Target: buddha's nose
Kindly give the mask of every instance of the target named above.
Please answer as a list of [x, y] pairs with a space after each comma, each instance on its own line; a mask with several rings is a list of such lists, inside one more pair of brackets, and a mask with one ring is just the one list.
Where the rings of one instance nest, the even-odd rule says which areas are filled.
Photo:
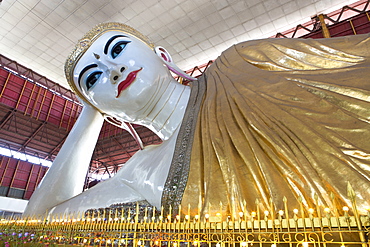
[[118, 69], [115, 69], [111, 71], [110, 79], [113, 84], [117, 83], [122, 76], [122, 75], [126, 68], [124, 66]]

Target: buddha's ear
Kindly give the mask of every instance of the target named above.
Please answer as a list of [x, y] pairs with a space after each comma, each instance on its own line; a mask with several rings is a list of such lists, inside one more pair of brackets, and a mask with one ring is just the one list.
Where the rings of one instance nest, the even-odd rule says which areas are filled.
[[163, 47], [159, 46], [157, 46], [153, 49], [155, 49], [155, 53], [159, 56], [169, 69], [170, 70], [179, 76], [191, 81], [193, 81], [197, 80], [197, 79], [188, 75], [183, 71], [175, 64], [174, 63], [171, 56], [167, 50]]
[[157, 46], [153, 49], [155, 49], [155, 53], [166, 63], [173, 63], [172, 57], [171, 56], [167, 50], [163, 47], [159, 46]]

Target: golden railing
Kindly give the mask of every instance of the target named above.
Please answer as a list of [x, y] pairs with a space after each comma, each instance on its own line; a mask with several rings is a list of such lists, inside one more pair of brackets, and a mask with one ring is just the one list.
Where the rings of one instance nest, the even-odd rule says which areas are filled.
[[208, 246], [220, 247], [251, 246], [267, 246], [271, 247], [284, 246], [312, 247], [351, 246], [370, 246], [370, 211], [360, 214], [356, 207], [354, 197], [352, 197], [352, 205], [332, 209], [322, 206], [318, 206], [307, 210], [302, 207], [298, 209], [288, 210], [288, 201], [284, 200], [285, 209], [274, 211], [262, 211], [258, 210], [250, 212], [243, 211], [233, 216], [219, 213], [212, 215], [206, 214], [202, 217], [185, 215], [172, 215], [164, 216], [163, 210], [159, 211], [149, 207], [141, 207], [137, 205], [132, 208], [114, 208], [91, 211], [82, 214], [46, 217], [37, 219], [33, 218], [21, 219], [4, 219], [0, 221], [0, 246], [54, 246], [58, 245], [67, 246], [77, 245], [84, 246], [112, 246], [138, 247], [151, 246], [155, 247]]
[[172, 222], [157, 220], [128, 221], [120, 218], [91, 219], [87, 218], [76, 219], [44, 220], [10, 220], [2, 221], [0, 228], [2, 233], [1, 237], [3, 242], [22, 244], [30, 243], [37, 244], [52, 244], [98, 246], [171, 246], [190, 245], [195, 246], [212, 245], [218, 247], [235, 245], [246, 246], [257, 245], [264, 246], [369, 246], [369, 216], [361, 216], [359, 223], [355, 216], [348, 215], [339, 217], [325, 216], [321, 218], [317, 217], [284, 219], [280, 217], [274, 220], [269, 219], [257, 220], [242, 220], [217, 222], [201, 221], [195, 218], [190, 218]]

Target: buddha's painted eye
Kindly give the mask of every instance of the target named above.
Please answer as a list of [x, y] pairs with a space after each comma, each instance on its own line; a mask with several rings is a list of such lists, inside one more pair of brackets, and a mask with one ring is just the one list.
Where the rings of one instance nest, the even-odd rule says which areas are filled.
[[100, 77], [102, 73], [103, 72], [97, 71], [96, 71], [92, 73], [86, 78], [86, 87], [88, 91], [91, 87], [93, 87], [96, 82], [97, 82]]
[[121, 42], [117, 42], [113, 47], [111, 51], [111, 57], [114, 59], [122, 52], [128, 43], [130, 43], [130, 41], [119, 41]]

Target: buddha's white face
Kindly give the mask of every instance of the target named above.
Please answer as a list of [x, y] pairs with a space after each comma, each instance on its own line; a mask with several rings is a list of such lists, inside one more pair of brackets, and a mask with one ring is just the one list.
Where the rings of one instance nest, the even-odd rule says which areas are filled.
[[80, 59], [76, 65], [74, 71], [74, 82], [81, 92], [92, 104], [103, 112], [112, 116], [117, 117], [130, 122], [134, 122], [143, 117], [148, 113], [168, 85], [170, 74], [168, 70], [163, 64], [162, 60], [158, 57], [150, 47], [138, 39], [125, 33], [117, 31], [106, 32], [94, 42]]

